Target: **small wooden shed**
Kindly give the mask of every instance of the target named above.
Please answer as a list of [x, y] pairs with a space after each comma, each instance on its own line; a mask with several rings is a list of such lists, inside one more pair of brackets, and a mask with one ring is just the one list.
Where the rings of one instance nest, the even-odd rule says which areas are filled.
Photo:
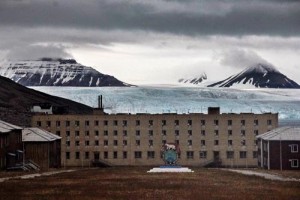
[[40, 169], [42, 169], [57, 168], [61, 166], [61, 137], [60, 137], [49, 132], [38, 128], [24, 128], [23, 130], [22, 137], [24, 145], [25, 157], [25, 161], [30, 161], [38, 165], [39, 165]]

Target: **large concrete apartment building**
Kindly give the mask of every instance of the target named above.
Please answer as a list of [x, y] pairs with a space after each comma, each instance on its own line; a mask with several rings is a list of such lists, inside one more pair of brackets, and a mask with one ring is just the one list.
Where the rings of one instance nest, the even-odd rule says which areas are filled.
[[94, 114], [86, 115], [57, 115], [37, 114], [32, 117], [32, 126], [42, 128], [62, 137], [61, 144], [61, 158], [62, 166], [89, 166], [94, 162], [104, 163], [117, 166], [126, 165], [132, 166], [145, 165], [162, 165], [164, 164], [161, 158], [161, 148], [164, 143], [174, 143], [179, 145], [181, 152], [178, 162], [179, 165], [196, 166], [202, 166], [210, 164], [218, 164], [224, 166], [236, 167], [249, 166], [257, 166], [257, 152], [258, 148], [257, 143], [256, 136], [278, 127], [278, 113], [268, 113], [259, 114], [249, 113], [242, 113], [238, 114], [230, 113], [220, 113], [220, 108], [209, 108], [207, 114], [199, 113], [178, 114], [174, 113], [152, 114], [145, 113], [137, 114], [107, 114], [103, 112], [102, 105], [97, 109], [95, 109]]

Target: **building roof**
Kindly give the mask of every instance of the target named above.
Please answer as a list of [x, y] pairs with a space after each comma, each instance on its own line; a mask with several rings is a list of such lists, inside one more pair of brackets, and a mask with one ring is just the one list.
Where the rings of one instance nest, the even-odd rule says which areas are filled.
[[0, 133], [6, 133], [10, 132], [14, 130], [21, 130], [24, 128], [11, 124], [4, 121], [0, 120]]
[[44, 130], [37, 128], [24, 128], [22, 134], [22, 138], [23, 142], [46, 142], [53, 141], [61, 139], [61, 137]]
[[293, 127], [285, 126], [287, 127], [282, 127], [274, 129], [266, 133], [260, 135], [256, 137], [264, 140], [275, 141], [300, 141], [300, 127]]

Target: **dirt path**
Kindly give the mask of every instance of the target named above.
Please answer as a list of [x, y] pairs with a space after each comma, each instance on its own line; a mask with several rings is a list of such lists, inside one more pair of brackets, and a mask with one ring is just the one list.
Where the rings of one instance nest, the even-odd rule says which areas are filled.
[[221, 169], [224, 170], [234, 172], [246, 175], [253, 176], [257, 176], [262, 177], [269, 180], [285, 181], [289, 181], [300, 182], [300, 179], [292, 178], [287, 178], [280, 176], [272, 174], [260, 172], [256, 172], [251, 170], [245, 170], [229, 169]]

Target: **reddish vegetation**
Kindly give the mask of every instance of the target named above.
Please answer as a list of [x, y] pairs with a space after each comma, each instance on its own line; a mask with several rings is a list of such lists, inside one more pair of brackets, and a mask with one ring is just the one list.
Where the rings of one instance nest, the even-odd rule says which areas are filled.
[[166, 174], [150, 174], [145, 172], [150, 168], [123, 168], [108, 168], [81, 170], [74, 172], [59, 174], [51, 176], [38, 177], [33, 179], [23, 180], [11, 180], [0, 183], [0, 199], [57, 199], [70, 199], [74, 200], [79, 199], [299, 199], [300, 195], [300, 182], [288, 182], [272, 181], [252, 176], [247, 176], [222, 170], [212, 169], [193, 169], [196, 173]]

